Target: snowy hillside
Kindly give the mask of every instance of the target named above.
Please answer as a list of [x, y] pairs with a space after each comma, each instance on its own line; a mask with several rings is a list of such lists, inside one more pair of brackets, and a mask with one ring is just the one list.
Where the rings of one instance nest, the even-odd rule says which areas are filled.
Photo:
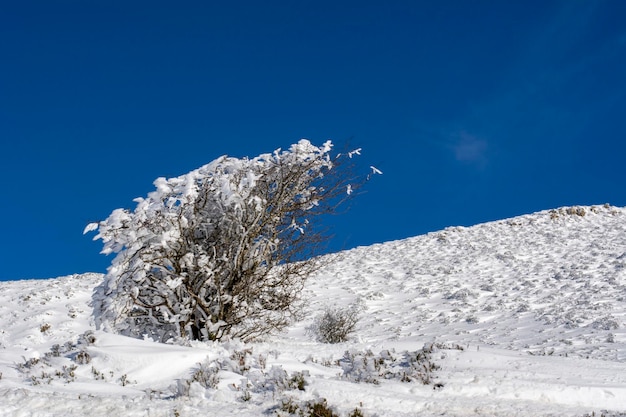
[[[409, 239], [356, 249], [327, 257], [328, 263], [306, 286], [308, 319], [293, 325], [286, 333], [247, 345], [235, 341], [219, 344], [194, 343], [190, 346], [165, 345], [95, 331], [89, 305], [92, 290], [103, 277], [94, 273], [40, 281], [0, 282], [0, 416], [184, 416], [207, 415], [269, 416], [308, 415], [312, 403], [325, 404], [339, 416], [573, 416], [597, 415], [626, 416], [626, 208], [595, 206], [557, 209], [471, 227], [455, 227]], [[359, 306], [360, 319], [349, 343], [318, 344], [306, 329], [327, 306]]]

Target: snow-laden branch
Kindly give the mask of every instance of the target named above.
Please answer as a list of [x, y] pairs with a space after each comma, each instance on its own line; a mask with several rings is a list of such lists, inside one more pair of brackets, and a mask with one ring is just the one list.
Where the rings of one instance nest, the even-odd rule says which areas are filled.
[[[332, 142], [328, 141], [319, 148], [304, 138], [285, 151], [280, 149], [251, 159], [223, 156], [204, 166], [176, 178], [157, 178], [154, 182], [155, 189], [145, 197], [137, 198], [135, 210], [116, 209], [105, 221], [88, 224], [84, 233], [99, 231], [95, 238], [103, 241], [103, 252], [117, 254], [94, 298], [96, 322], [100, 327], [137, 337], [149, 336], [159, 340], [180, 337], [192, 339], [218, 339], [226, 335], [251, 337], [276, 330], [287, 324], [294, 315], [303, 279], [315, 268], [315, 260], [305, 258], [324, 237], [312, 228], [311, 218], [335, 210], [337, 198], [352, 194], [356, 182], [345, 176], [338, 158], [331, 159]], [[349, 158], [361, 154], [358, 149], [347, 154]]]

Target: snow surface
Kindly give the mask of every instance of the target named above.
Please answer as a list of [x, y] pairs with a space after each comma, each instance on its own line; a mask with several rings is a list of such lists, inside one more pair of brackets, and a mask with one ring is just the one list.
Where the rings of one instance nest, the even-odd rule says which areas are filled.
[[[365, 416], [583, 416], [589, 414], [626, 415], [626, 311], [626, 209], [606, 205], [557, 209], [471, 227], [454, 227], [414, 238], [359, 248], [326, 257], [327, 265], [307, 283], [306, 291], [308, 319], [295, 324], [284, 333], [255, 343], [193, 343], [189, 346], [168, 345], [95, 331], [90, 303], [93, 288], [103, 279], [101, 274], [85, 274], [46, 280], [0, 282], [0, 416], [192, 416], [199, 415], [240, 416], [287, 415], [279, 406], [288, 399], [298, 404], [324, 398], [339, 416], [347, 416], [357, 406]], [[415, 352], [435, 342], [430, 359], [436, 366], [431, 384], [380, 377], [378, 383], [356, 382], [356, 375], [377, 376], [371, 365], [362, 367], [363, 375], [350, 370], [345, 358], [399, 358], [405, 352]], [[362, 312], [351, 341], [332, 345], [315, 342], [306, 329], [326, 307], [358, 305]], [[302, 392], [288, 382], [300, 374], [307, 382]], [[207, 383], [190, 382], [201, 369], [211, 379]]]

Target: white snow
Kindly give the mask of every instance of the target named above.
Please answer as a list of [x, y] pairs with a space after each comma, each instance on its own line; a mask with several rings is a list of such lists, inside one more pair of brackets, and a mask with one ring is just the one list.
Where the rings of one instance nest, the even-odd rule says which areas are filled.
[[[253, 343], [193, 343], [189, 346], [168, 345], [95, 331], [90, 302], [93, 288], [103, 279], [101, 274], [85, 274], [46, 280], [0, 282], [0, 416], [188, 416], [205, 415], [234, 416], [287, 415], [279, 407], [287, 397], [298, 403], [323, 398], [342, 417], [358, 407], [365, 416], [583, 416], [587, 414], [626, 415], [626, 208], [598, 206], [563, 208], [470, 227], [453, 227], [423, 236], [361, 248], [328, 256], [329, 263], [309, 281], [304, 293], [309, 300], [307, 320], [293, 324], [286, 333]], [[431, 359], [438, 367], [431, 385], [381, 377], [377, 384], [353, 381], [340, 363], [348, 356], [387, 358], [418, 350], [436, 342]], [[334, 345], [318, 343], [305, 330], [326, 307], [356, 306], [363, 311], [351, 341]], [[201, 369], [215, 378], [206, 387], [189, 381]], [[289, 378], [301, 372], [307, 383], [303, 392], [288, 385]], [[366, 372], [373, 372], [371, 360]]]
[[372, 173], [375, 174], [382, 174], [382, 171], [381, 171], [377, 168], [373, 166], [370, 166], [371, 170], [372, 168]]

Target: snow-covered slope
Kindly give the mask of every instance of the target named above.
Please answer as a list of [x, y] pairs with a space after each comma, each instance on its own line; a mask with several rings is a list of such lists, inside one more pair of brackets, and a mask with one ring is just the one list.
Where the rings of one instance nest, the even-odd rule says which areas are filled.
[[[255, 343], [194, 344], [186, 347], [160, 344], [94, 331], [89, 298], [101, 275], [88, 274], [41, 281], [0, 282], [0, 416], [92, 415], [164, 416], [207, 415], [288, 415], [289, 405], [305, 410], [307, 401], [327, 402], [339, 416], [348, 416], [357, 407], [364, 416], [526, 416], [549, 415], [579, 416], [610, 409], [615, 416], [626, 409], [626, 209], [607, 206], [559, 208], [468, 228], [454, 227], [409, 239], [365, 247], [329, 256], [327, 265], [310, 280], [306, 290], [308, 319], [293, 325], [286, 333]], [[315, 342], [305, 330], [326, 306], [358, 305], [362, 312], [351, 341], [332, 345]], [[419, 381], [425, 372], [430, 379], [428, 386]], [[299, 390], [297, 380], [307, 383]]]

